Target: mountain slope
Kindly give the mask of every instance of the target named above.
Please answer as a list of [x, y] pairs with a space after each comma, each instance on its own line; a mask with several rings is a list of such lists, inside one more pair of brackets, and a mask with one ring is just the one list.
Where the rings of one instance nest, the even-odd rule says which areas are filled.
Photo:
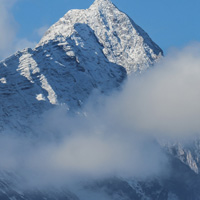
[[26, 49], [17, 53], [0, 63], [0, 91], [1, 95], [0, 102], [0, 115], [2, 120], [0, 122], [0, 130], [3, 131], [7, 126], [11, 129], [16, 129], [22, 132], [30, 131], [28, 125], [32, 121], [31, 117], [39, 114], [58, 104], [65, 104], [72, 110], [79, 108], [87, 99], [91, 93], [95, 90], [101, 93], [109, 93], [120, 86], [129, 72], [141, 72], [158, 60], [162, 54], [162, 50], [151, 40], [147, 34], [126, 15], [120, 11], [108, 0], [96, 0], [90, 8], [85, 10], [71, 10], [47, 31], [45, 35], [35, 49]]

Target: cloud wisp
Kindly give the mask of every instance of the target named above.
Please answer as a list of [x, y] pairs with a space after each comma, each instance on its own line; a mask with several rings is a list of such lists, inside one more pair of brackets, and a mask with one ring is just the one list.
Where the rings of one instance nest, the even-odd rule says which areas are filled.
[[10, 15], [10, 10], [13, 5], [16, 1], [14, 0], [2, 0], [0, 4], [0, 42], [0, 56], [1, 58], [8, 55], [11, 51], [14, 40], [15, 40], [16, 30], [17, 25], [12, 15], [11, 13]]
[[[35, 47], [37, 43], [36, 41], [32, 41], [26, 38], [20, 38], [17, 36], [18, 32], [19, 25], [17, 21], [15, 19], [12, 13], [12, 9], [14, 5], [18, 3], [19, 0], [1, 0], [0, 5], [0, 55], [0, 60], [1, 60], [14, 53], [19, 50], [21, 50], [25, 48], [33, 48]], [[47, 30], [48, 26], [43, 26], [33, 31], [33, 35], [34, 33], [37, 37], [41, 38], [46, 30]]]

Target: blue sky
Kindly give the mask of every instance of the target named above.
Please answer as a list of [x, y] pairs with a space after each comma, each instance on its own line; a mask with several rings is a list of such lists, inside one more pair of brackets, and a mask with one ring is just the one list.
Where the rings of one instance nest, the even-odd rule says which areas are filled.
[[[131, 18], [147, 32], [150, 36], [164, 51], [166, 53], [170, 48], [175, 47], [180, 48], [194, 41], [200, 41], [200, 11], [199, 13], [200, 4], [200, 0], [150, 0], [113, 0], [112, 2], [121, 10], [128, 14]], [[46, 29], [64, 15], [68, 10], [76, 8], [81, 9], [87, 8], [92, 4], [94, 0], [1, 0], [0, 5], [0, 29], [5, 31], [5, 33], [0, 33], [0, 57], [7, 56], [8, 55], [1, 52], [1, 47], [6, 46], [1, 43], [10, 42], [10, 48], [6, 47], [10, 53], [26, 46], [34, 46], [39, 40]], [[2, 24], [4, 25], [2, 29]], [[5, 22], [1, 21], [5, 20]]]

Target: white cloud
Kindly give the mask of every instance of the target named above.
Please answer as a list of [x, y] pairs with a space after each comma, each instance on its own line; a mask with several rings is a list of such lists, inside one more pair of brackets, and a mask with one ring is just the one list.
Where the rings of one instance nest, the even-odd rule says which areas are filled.
[[[12, 14], [11, 9], [12, 8], [14, 4], [18, 2], [18, 0], [1, 0], [0, 5], [0, 53], [0, 59], [3, 59], [19, 50], [21, 50], [28, 47], [30, 48], [34, 48], [36, 46], [36, 42], [35, 41], [31, 41], [26, 38], [18, 38], [17, 35], [17, 30], [18, 24], [15, 20]], [[47, 26], [45, 26], [40, 28], [36, 31], [33, 31], [33, 33], [36, 32], [40, 37], [47, 28]]]
[[198, 43], [190, 46], [180, 51], [174, 51], [163, 59], [160, 63], [141, 77], [131, 77], [122, 92], [115, 99], [111, 99], [109, 103], [108, 102], [109, 115], [114, 116], [115, 123], [118, 124], [123, 120], [122, 127], [129, 127], [133, 130], [140, 132], [150, 133], [154, 133], [157, 135], [164, 135], [174, 137], [179, 137], [194, 136], [194, 134], [200, 133], [200, 125], [199, 121], [200, 117], [200, 94], [199, 90], [200, 80], [200, 44]]
[[138, 134], [127, 128], [121, 129], [121, 123], [124, 124], [123, 119], [119, 124], [115, 124], [115, 129], [111, 124], [115, 121], [110, 117], [108, 123], [105, 123], [105, 118], [109, 111], [104, 110], [103, 114], [98, 110], [87, 110], [87, 116], [79, 114], [74, 116], [66, 115], [66, 108], [62, 106], [45, 113], [42, 122], [38, 121], [34, 125], [34, 130], [40, 136], [35, 138], [21, 137], [14, 134], [1, 137], [0, 144], [2, 151], [0, 151], [0, 160], [1, 158], [0, 168], [6, 170], [13, 171], [24, 178], [21, 186], [24, 188], [36, 186], [40, 188], [44, 186], [54, 185], [55, 186], [66, 185], [75, 185], [80, 182], [89, 181], [117, 176], [125, 178], [132, 177], [145, 178], [167, 173], [167, 167], [168, 161], [166, 156], [153, 138], [145, 135]]
[[16, 23], [11, 13], [10, 14], [10, 10], [12, 6], [15, 2], [14, 0], [1, 0], [0, 7], [0, 45], [0, 57], [2, 57], [6, 56], [10, 53], [12, 52], [12, 46], [15, 39], [16, 29]]

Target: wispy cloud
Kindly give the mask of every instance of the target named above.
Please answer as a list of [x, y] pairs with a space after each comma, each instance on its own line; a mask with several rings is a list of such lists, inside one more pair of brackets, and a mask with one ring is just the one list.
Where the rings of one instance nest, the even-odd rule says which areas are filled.
[[1, 0], [0, 7], [0, 46], [0, 58], [6, 56], [12, 52], [13, 44], [15, 39], [16, 33], [16, 27], [17, 25], [10, 11], [11, 8], [16, 1], [14, 0]]
[[[29, 47], [29, 48], [33, 48], [37, 45], [36, 41], [31, 41], [26, 38], [18, 38], [17, 35], [18, 22], [15, 20], [13, 15], [11, 11], [12, 7], [19, 1], [17, 0], [1, 0], [0, 5], [0, 54], [0, 60], [3, 59], [21, 49]], [[44, 26], [34, 31], [33, 32], [34, 35], [36, 33], [38, 37], [42, 37], [42, 36], [47, 29], [49, 27], [45, 26]]]
[[66, 115], [66, 108], [61, 106], [45, 113], [42, 122], [35, 122], [39, 126], [34, 125], [35, 130], [39, 137], [31, 138], [21, 138], [14, 134], [1, 137], [0, 144], [2, 151], [0, 151], [0, 158], [4, 162], [0, 163], [0, 168], [6, 170], [15, 172], [25, 178], [26, 182], [24, 188], [36, 186], [40, 187], [52, 185], [55, 186], [69, 184], [67, 185], [76, 184], [85, 180], [89, 181], [117, 176], [125, 178], [132, 177], [144, 178], [164, 174], [167, 170], [166, 166], [168, 162], [160, 147], [152, 137], [147, 137], [143, 135], [139, 135], [126, 129], [117, 131], [117, 123], [114, 130], [112, 126], [104, 125], [104, 121], [99, 113], [95, 114], [96, 111], [87, 112], [87, 116], [83, 115], [71, 116]]

